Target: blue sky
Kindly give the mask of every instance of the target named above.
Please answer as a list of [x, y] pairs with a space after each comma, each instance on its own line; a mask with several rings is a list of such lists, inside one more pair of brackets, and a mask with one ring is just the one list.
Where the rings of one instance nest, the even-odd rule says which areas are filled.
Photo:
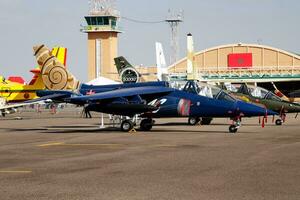
[[[293, 52], [300, 53], [300, 43], [298, 39], [300, 32], [299, 24], [300, 14], [300, 1], [294, 0], [213, 0], [206, 1], [202, 0], [117, 0], [117, 7], [120, 11], [122, 16], [139, 20], [150, 21], [159, 21], [165, 19], [169, 9], [176, 11], [184, 9], [184, 22], [180, 26], [180, 58], [186, 55], [186, 34], [190, 32], [194, 34], [195, 50], [201, 50], [223, 44], [242, 42], [247, 43], [260, 43]], [[50, 1], [40, 0], [0, 0], [0, 25], [1, 29], [0, 44], [0, 74], [5, 76], [14, 75], [21, 75], [28, 80], [32, 77], [28, 71], [36, 65], [32, 50], [32, 45], [44, 43], [48, 46], [61, 45], [68, 48], [68, 66], [75, 76], [82, 81], [87, 81], [87, 53], [86, 34], [80, 32], [80, 24], [85, 24], [83, 16], [88, 13], [88, 0], [54, 0]], [[162, 41], [167, 57], [169, 53], [170, 29], [166, 23], [152, 24], [141, 24], [121, 19], [120, 25], [125, 32], [120, 35], [119, 46], [119, 54], [127, 57], [129, 61], [136, 65], [142, 64], [148, 66], [155, 64], [155, 41]]]

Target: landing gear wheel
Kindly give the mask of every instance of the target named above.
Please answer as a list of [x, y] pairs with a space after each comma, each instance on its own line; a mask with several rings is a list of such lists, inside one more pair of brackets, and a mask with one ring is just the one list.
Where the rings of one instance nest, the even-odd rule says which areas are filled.
[[134, 125], [134, 123], [132, 121], [128, 120], [124, 120], [121, 124], [121, 130], [125, 132], [128, 132], [133, 129]]
[[152, 119], [143, 119], [140, 124], [140, 129], [143, 131], [150, 131], [152, 129], [153, 123], [154, 123]]
[[207, 117], [203, 118], [201, 120], [201, 125], [209, 125], [213, 119], [214, 118], [210, 118]]
[[281, 119], [277, 119], [275, 122], [275, 124], [279, 126], [280, 125], [282, 125], [283, 120]]
[[229, 128], [229, 132], [232, 133], [236, 133], [238, 129], [239, 128], [235, 125], [230, 125]]
[[189, 117], [188, 120], [188, 124], [191, 125], [196, 125], [200, 120], [200, 118], [198, 117]]

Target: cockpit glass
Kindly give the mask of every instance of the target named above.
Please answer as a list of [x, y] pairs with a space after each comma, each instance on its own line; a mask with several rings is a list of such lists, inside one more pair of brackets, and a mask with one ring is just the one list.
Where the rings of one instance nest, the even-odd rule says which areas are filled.
[[219, 93], [220, 93], [221, 89], [217, 87], [211, 87], [211, 91], [213, 98], [216, 98]]
[[273, 93], [271, 92], [270, 92], [266, 95], [266, 99], [268, 99], [278, 101], [282, 101], [280, 98]]
[[223, 91], [221, 91], [217, 97], [217, 99], [222, 100], [230, 101], [231, 102], [235, 102], [236, 100], [231, 96], [225, 92]]
[[231, 84], [227, 84], [225, 83], [224, 85], [226, 89], [227, 90], [233, 92], [237, 92], [238, 90], [238, 89], [235, 85]]
[[197, 84], [199, 89], [199, 90], [198, 94], [202, 96], [204, 96], [212, 98], [216, 98], [222, 89], [218, 87], [211, 85], [203, 83], [199, 83]]
[[258, 87], [252, 88], [253, 87], [249, 88], [251, 95], [255, 97], [261, 98], [265, 98], [266, 94], [270, 91], [268, 91], [262, 88]]

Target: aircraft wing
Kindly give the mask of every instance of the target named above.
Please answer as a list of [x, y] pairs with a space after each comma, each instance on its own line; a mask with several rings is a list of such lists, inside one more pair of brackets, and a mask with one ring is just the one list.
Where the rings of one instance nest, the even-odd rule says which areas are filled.
[[9, 104], [2, 106], [0, 106], [0, 110], [7, 110], [15, 108], [18, 108], [23, 106], [30, 105], [30, 103], [26, 104], [28, 103], [16, 103], [14, 104]]
[[24, 103], [29, 103], [38, 102], [42, 101], [49, 100], [49, 99], [56, 102], [64, 102], [64, 99], [70, 97], [75, 94], [75, 93], [68, 91], [59, 91], [45, 90], [41, 90], [36, 92], [37, 94], [40, 98], [35, 99], [27, 101]]
[[43, 97], [31, 100], [26, 101], [22, 103], [7, 104], [3, 106], [0, 106], [0, 110], [3, 110], [17, 108], [29, 105], [36, 104], [42, 102], [43, 102], [50, 99], [51, 100], [61, 99], [62, 98], [67, 96], [64, 94], [53, 94], [51, 95], [43, 96]]
[[4, 116], [7, 114], [11, 114], [17, 112], [17, 108], [19, 108], [25, 106], [36, 104], [41, 102], [43, 101], [35, 101], [37, 102], [25, 103], [26, 102], [22, 103], [6, 104], [7, 105], [0, 106], [0, 113], [3, 117]]
[[81, 104], [92, 102], [98, 102], [104, 100], [113, 100], [119, 98], [128, 98], [136, 96], [140, 96], [143, 99], [150, 99], [148, 98], [154, 99], [167, 94], [175, 90], [173, 88], [163, 87], [144, 86], [146, 87], [126, 88], [121, 89], [105, 92], [99, 93], [91, 95], [87, 95], [74, 97], [72, 97], [65, 100], [70, 103]]
[[157, 106], [145, 104], [152, 100], [166, 95], [174, 91], [174, 88], [162, 87], [144, 86], [146, 87], [126, 88], [89, 95], [81, 96], [66, 98], [64, 102], [81, 105], [84, 105], [87, 110], [105, 113], [117, 115], [128, 116], [133, 117], [134, 115], [157, 110]]

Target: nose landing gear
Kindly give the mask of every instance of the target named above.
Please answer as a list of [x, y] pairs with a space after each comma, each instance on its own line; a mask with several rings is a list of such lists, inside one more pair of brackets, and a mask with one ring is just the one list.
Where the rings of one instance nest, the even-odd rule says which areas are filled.
[[285, 121], [286, 115], [287, 114], [283, 113], [281, 114], [280, 115], [280, 119], [277, 119], [275, 122], [275, 124], [279, 126], [283, 124]]
[[238, 129], [239, 129], [241, 125], [241, 121], [240, 118], [235, 119], [233, 120], [233, 124], [229, 126], [229, 132], [232, 133], [236, 133]]
[[277, 119], [275, 122], [275, 124], [279, 126], [282, 125], [283, 121], [282, 119]]

